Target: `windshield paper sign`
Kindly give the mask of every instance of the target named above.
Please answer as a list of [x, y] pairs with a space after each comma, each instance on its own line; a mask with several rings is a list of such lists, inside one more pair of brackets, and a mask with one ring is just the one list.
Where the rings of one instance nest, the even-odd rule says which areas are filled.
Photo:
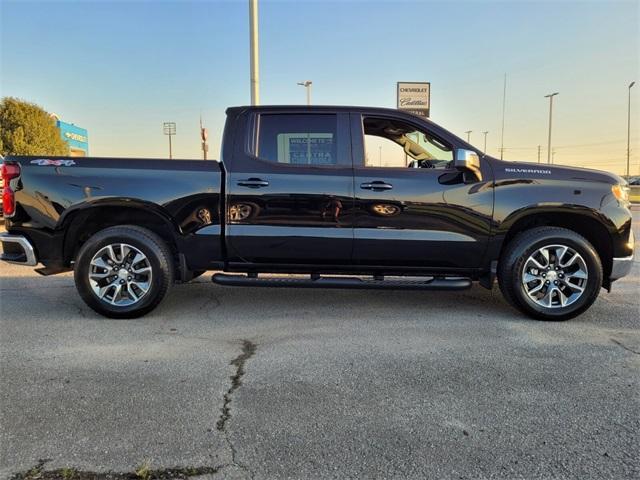
[[292, 133], [290, 134], [278, 134], [278, 162], [302, 165], [331, 165], [336, 164], [336, 158], [334, 158], [334, 146], [332, 133]]

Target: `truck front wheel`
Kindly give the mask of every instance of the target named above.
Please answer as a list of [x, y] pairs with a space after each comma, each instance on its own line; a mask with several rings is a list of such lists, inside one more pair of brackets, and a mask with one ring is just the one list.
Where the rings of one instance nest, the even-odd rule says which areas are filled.
[[142, 316], [154, 309], [164, 298], [173, 282], [174, 272], [171, 252], [165, 242], [157, 235], [151, 231], [137, 226], [125, 225], [105, 229], [95, 234], [87, 240], [81, 248], [75, 262], [74, 275], [77, 290], [86, 304], [99, 314], [112, 318], [134, 318]]
[[602, 267], [600, 259], [594, 247], [583, 237], [574, 231], [557, 227], [538, 227], [518, 234], [507, 246], [499, 262], [498, 277], [499, 285], [505, 299], [515, 307], [534, 318], [544, 320], [565, 320], [575, 317], [589, 308], [598, 296], [602, 283]]

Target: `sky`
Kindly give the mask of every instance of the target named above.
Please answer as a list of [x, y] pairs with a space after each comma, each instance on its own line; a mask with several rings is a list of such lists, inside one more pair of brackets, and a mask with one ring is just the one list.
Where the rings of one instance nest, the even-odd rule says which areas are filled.
[[[487, 153], [499, 157], [504, 74], [507, 78], [504, 142], [506, 160], [537, 161], [537, 146], [542, 145], [542, 162], [546, 161], [549, 102], [543, 96], [555, 91], [553, 126], [554, 162], [609, 170], [623, 174], [626, 167], [628, 84], [640, 78], [640, 1], [445, 1], [259, 1], [261, 104], [305, 104], [305, 90], [295, 83], [312, 79], [312, 104], [395, 107], [397, 81], [431, 81], [431, 119], [465, 139], [467, 130], [471, 130], [471, 143], [483, 149], [483, 131], [487, 131]], [[168, 157], [168, 142], [162, 131], [162, 122], [175, 121], [178, 129], [173, 142], [174, 158], [200, 158], [199, 115], [210, 132], [210, 158], [218, 158], [226, 107], [250, 104], [248, 1], [30, 1], [0, 0], [0, 96], [13, 96], [37, 103], [63, 120], [88, 129], [91, 156]], [[632, 92], [632, 174], [640, 174], [640, 84]]]

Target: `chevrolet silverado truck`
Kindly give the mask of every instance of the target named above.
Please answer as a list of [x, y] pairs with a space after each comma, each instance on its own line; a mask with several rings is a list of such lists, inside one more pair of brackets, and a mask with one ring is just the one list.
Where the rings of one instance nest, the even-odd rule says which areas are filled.
[[629, 273], [633, 262], [634, 242], [626, 181], [613, 174], [587, 169], [503, 161], [493, 158], [432, 122], [398, 110], [357, 107], [260, 106], [228, 108], [220, 161], [10, 156], [3, 161], [3, 206], [7, 232], [0, 236], [3, 261], [34, 267], [42, 276], [73, 270], [78, 294], [91, 309], [110, 318], [134, 318], [154, 310], [175, 282], [185, 282], [213, 269], [212, 282], [227, 286], [431, 290], [463, 290], [475, 281], [490, 289], [496, 279], [507, 302], [536, 319], [565, 320], [588, 310], [602, 289], [611, 290], [611, 283]]

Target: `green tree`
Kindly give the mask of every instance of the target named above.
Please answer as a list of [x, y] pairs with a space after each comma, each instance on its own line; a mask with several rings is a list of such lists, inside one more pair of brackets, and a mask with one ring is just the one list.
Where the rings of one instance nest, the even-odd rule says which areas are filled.
[[0, 102], [0, 152], [3, 156], [12, 155], [41, 155], [52, 156], [69, 154], [69, 148], [66, 142], [62, 139], [53, 119], [48, 112], [35, 104], [11, 97], [4, 97]]

